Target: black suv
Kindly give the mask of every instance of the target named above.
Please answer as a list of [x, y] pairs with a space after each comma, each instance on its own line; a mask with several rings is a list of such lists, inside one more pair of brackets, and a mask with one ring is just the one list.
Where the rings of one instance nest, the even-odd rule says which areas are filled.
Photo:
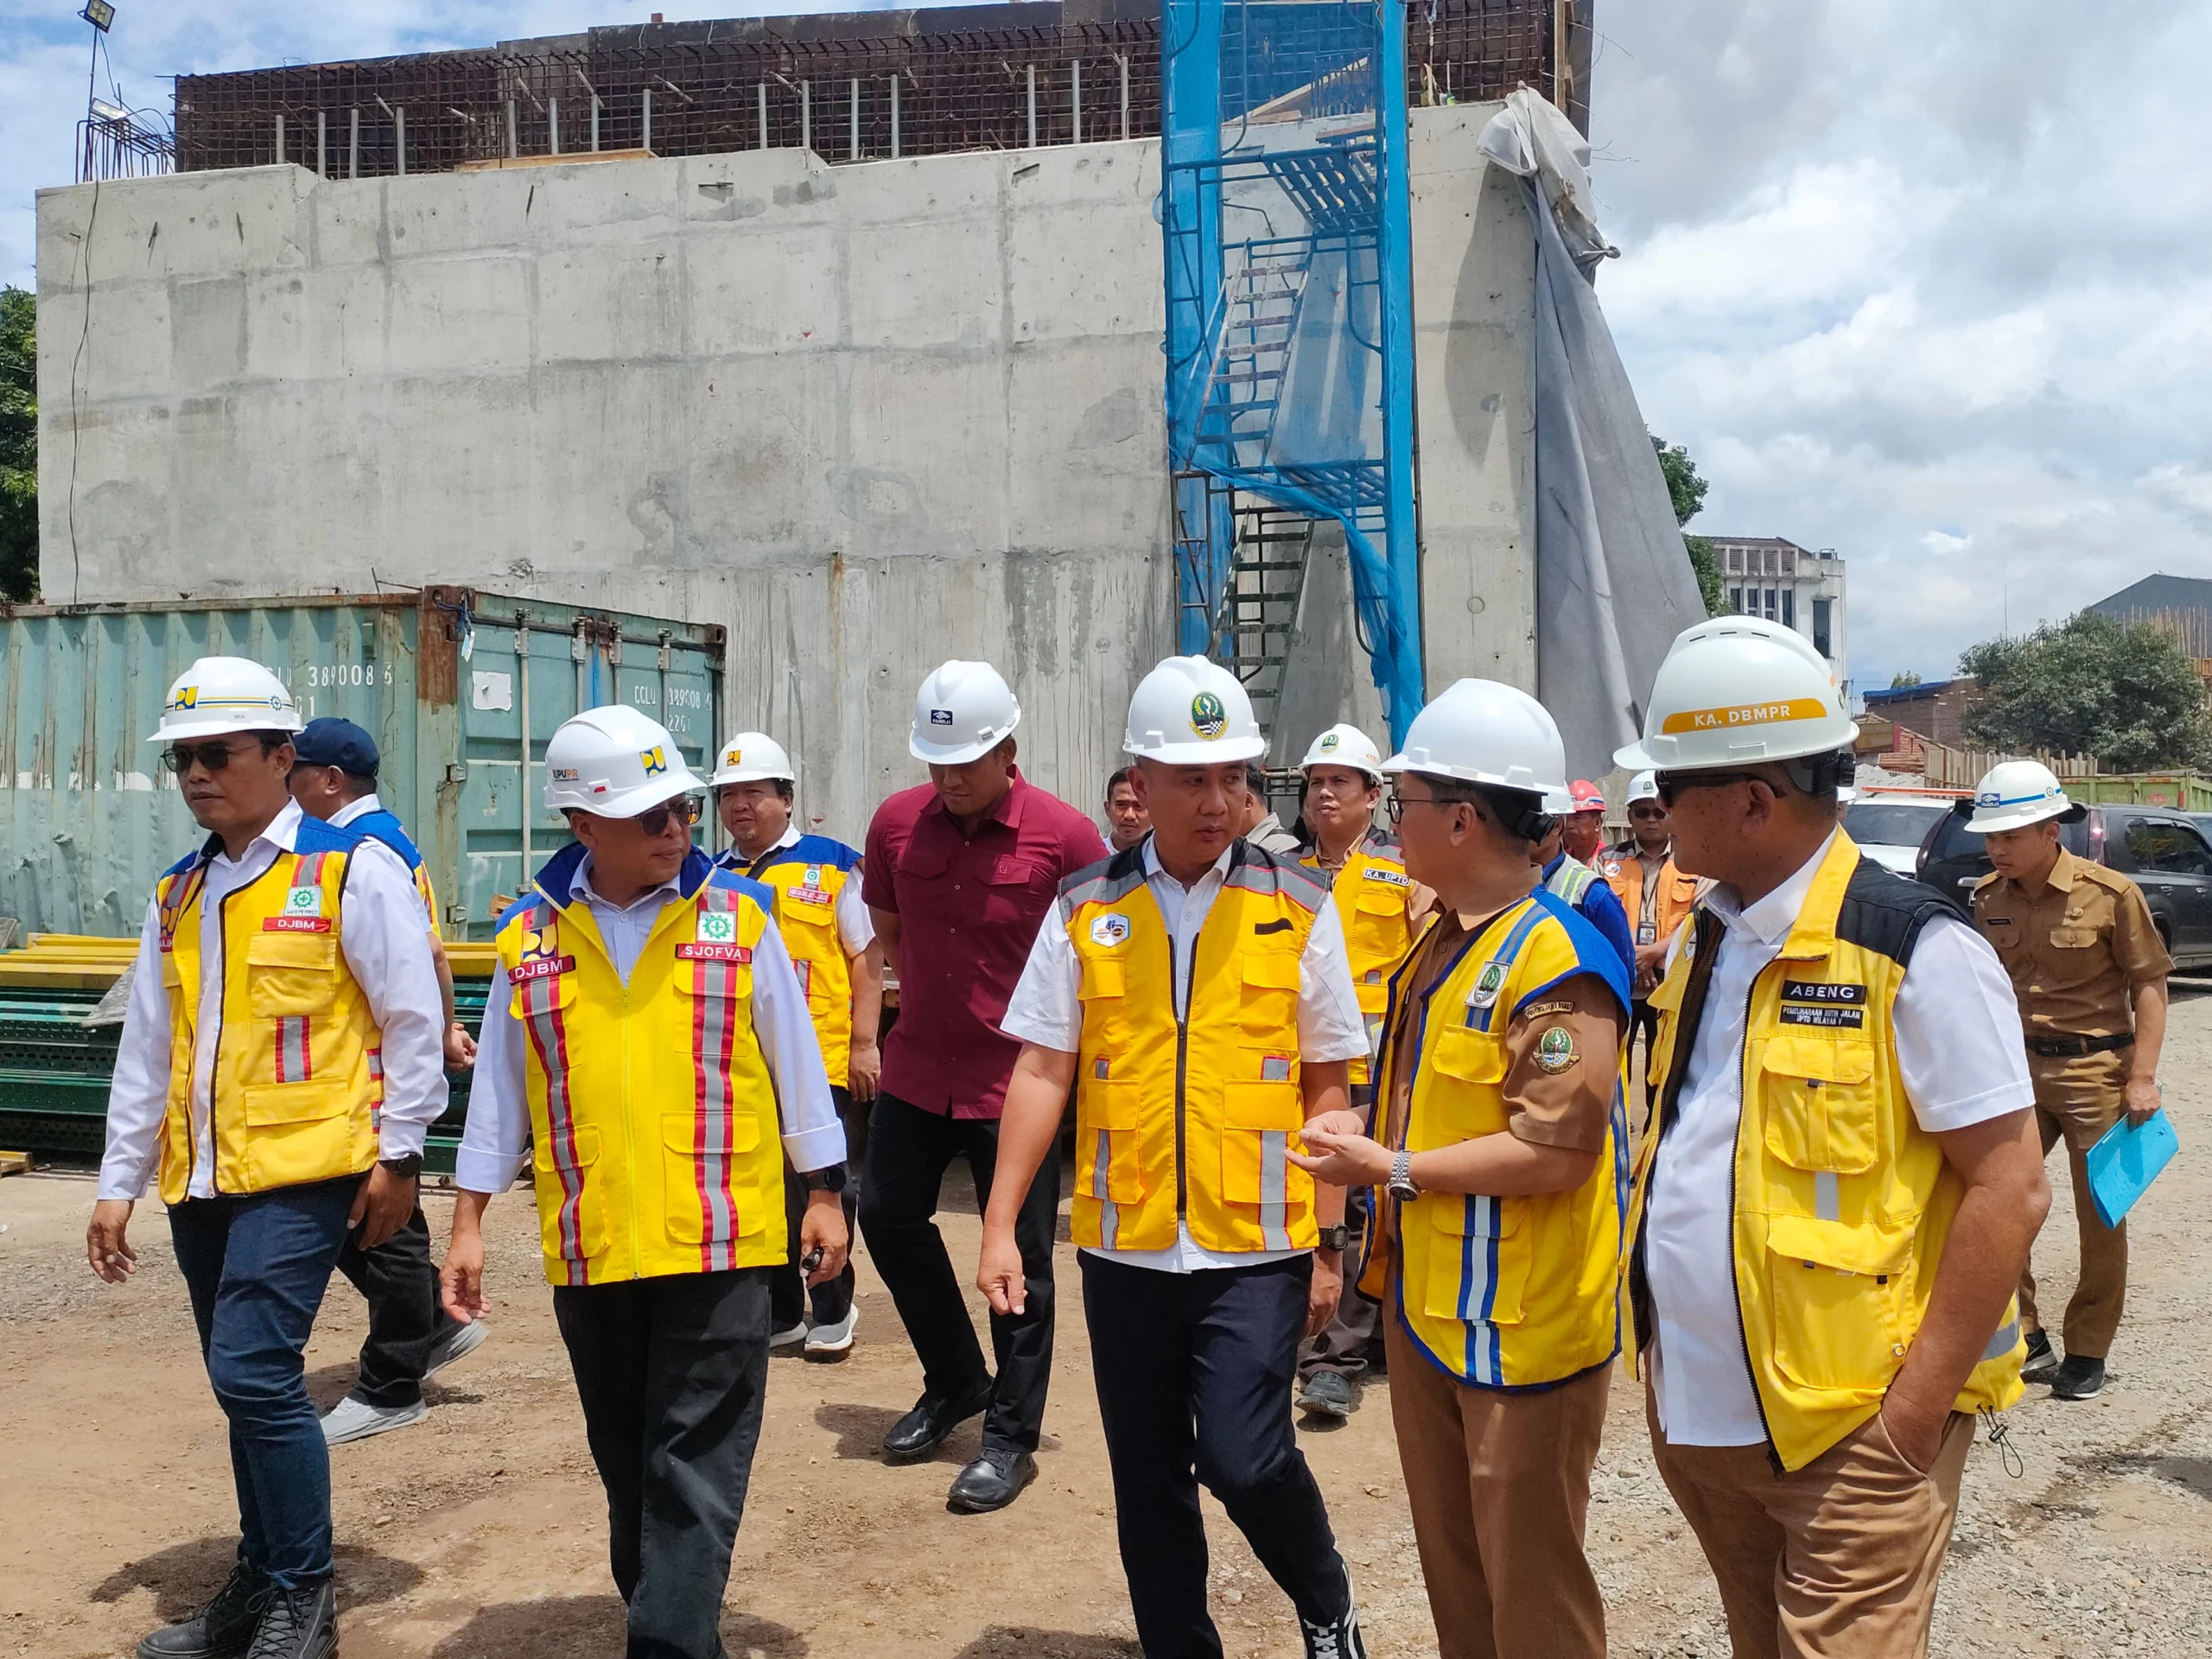
[[[2129, 805], [2094, 805], [2082, 822], [2061, 825], [2062, 842], [2070, 852], [2126, 874], [2140, 887], [2165, 944], [2178, 967], [2212, 966], [2212, 846], [2190, 815], [2171, 809]], [[1972, 803], [1962, 800], [1932, 827], [1918, 854], [1916, 875], [1967, 914], [1971, 912], [1971, 888], [1993, 869], [1981, 837], [1965, 828]]]

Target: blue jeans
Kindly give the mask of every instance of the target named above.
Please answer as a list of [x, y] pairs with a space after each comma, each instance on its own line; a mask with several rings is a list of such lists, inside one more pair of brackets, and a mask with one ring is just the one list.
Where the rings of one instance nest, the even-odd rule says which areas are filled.
[[188, 1284], [208, 1378], [229, 1421], [231, 1452], [239, 1507], [242, 1559], [287, 1589], [312, 1586], [333, 1574], [329, 1461], [318, 1417], [304, 1382], [303, 1351], [346, 1232], [346, 1219], [360, 1179], [358, 1176], [247, 1195], [186, 1200], [168, 1211], [176, 1260]]

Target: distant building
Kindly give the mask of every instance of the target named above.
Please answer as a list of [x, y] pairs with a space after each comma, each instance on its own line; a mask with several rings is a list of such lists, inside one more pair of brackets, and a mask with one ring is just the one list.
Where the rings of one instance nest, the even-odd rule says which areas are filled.
[[1827, 661], [1839, 684], [1847, 683], [1844, 563], [1831, 548], [1813, 551], [1781, 537], [1711, 537], [1732, 612], [1777, 620], [1808, 639]]
[[2206, 659], [2212, 659], [2212, 580], [2175, 576], [2161, 573], [2147, 576], [2108, 597], [2085, 607], [2085, 610], [2106, 615], [2123, 624], [2150, 624], [2173, 637], [2187, 655], [2200, 661], [2200, 673], [2207, 672]]
[[1942, 681], [1868, 690], [1863, 695], [1866, 725], [1876, 720], [1953, 747], [1963, 747], [1968, 742], [1963, 722], [1974, 683], [1969, 677]]

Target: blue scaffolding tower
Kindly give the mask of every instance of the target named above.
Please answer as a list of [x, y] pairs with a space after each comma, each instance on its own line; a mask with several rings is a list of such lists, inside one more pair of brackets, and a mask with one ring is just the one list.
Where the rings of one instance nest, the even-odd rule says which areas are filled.
[[1166, 290], [1166, 406], [1175, 503], [1180, 649], [1216, 657], [1241, 677], [1268, 728], [1291, 655], [1316, 524], [1341, 524], [1350, 556], [1357, 624], [1395, 743], [1423, 702], [1416, 520], [1404, 0], [1162, 0], [1162, 219]]

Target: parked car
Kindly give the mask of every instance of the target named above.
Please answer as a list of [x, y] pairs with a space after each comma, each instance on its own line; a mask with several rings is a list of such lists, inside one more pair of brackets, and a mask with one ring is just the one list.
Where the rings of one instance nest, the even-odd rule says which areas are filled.
[[1949, 813], [1949, 800], [1940, 797], [1870, 791], [1860, 793], [1845, 807], [1842, 823], [1846, 832], [1867, 856], [1893, 871], [1909, 876], [1916, 874], [1918, 852], [1937, 819]]
[[[2212, 967], [2212, 841], [2190, 815], [2174, 810], [2132, 805], [2096, 805], [2082, 822], [2061, 825], [2062, 844], [2075, 854], [2127, 875], [2140, 887], [2168, 950], [2179, 967]], [[1970, 913], [1972, 887], [1992, 869], [1981, 837], [1966, 828], [1972, 804], [1962, 800], [1932, 827], [1917, 858], [1916, 876], [1966, 913]]]

